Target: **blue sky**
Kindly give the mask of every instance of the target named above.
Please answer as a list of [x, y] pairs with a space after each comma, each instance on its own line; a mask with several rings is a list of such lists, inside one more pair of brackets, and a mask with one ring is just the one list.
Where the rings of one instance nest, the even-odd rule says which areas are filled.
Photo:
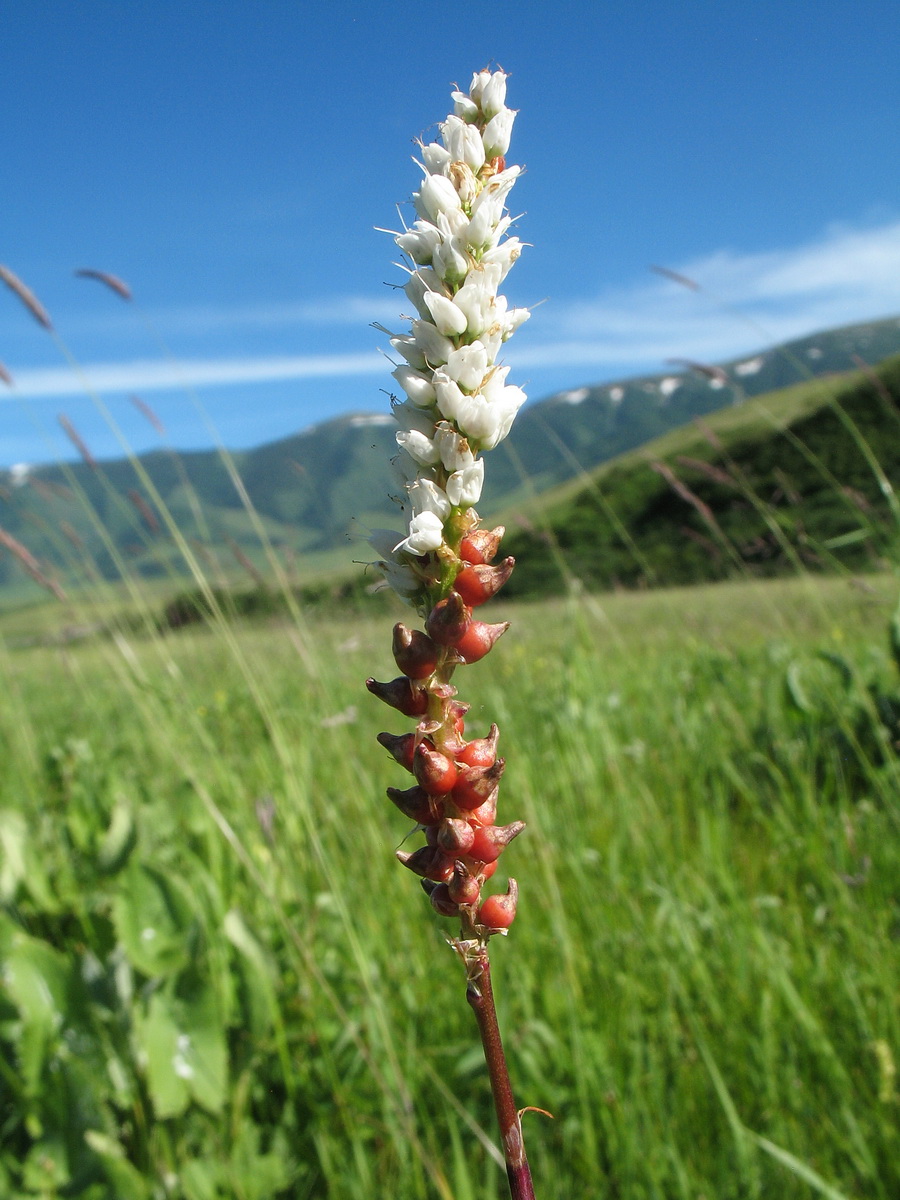
[[[158, 446], [159, 434], [128, 398], [136, 394], [155, 410], [177, 448], [208, 447], [214, 435], [235, 449], [281, 437], [345, 411], [386, 411], [390, 372], [371, 320], [400, 329], [395, 247], [375, 226], [398, 228], [396, 210], [418, 183], [411, 138], [429, 136], [448, 110], [450, 85], [491, 62], [511, 72], [508, 101], [519, 112], [509, 159], [527, 168], [512, 197], [520, 237], [531, 244], [505, 283], [511, 303], [541, 306], [508, 347], [511, 378], [536, 399], [553, 391], [664, 367], [666, 358], [721, 359], [830, 325], [900, 313], [900, 79], [896, 70], [900, 4], [872, 2], [622, 0], [487, 7], [267, 0], [166, 2], [0, 0], [0, 169], [4, 178], [0, 260], [24, 279], [50, 311], [63, 346], [39, 329], [10, 293], [0, 289], [0, 358], [18, 383], [0, 394], [0, 466], [73, 455], [56, 421], [65, 412], [99, 458], [120, 452], [88, 391], [93, 387], [134, 448]], [[133, 305], [71, 272], [85, 266], [114, 272], [133, 286]], [[648, 271], [661, 263], [702, 283], [694, 294]]]

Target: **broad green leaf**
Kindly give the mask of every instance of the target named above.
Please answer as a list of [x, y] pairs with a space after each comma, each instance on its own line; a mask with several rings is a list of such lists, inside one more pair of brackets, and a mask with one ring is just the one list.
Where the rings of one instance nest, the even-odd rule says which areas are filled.
[[13, 936], [3, 967], [3, 974], [9, 996], [19, 1011], [22, 1025], [18, 1046], [19, 1062], [26, 1089], [33, 1094], [37, 1091], [45, 1061], [63, 1021], [69, 1002], [71, 975], [69, 966], [63, 956], [44, 943], [19, 931]]
[[195, 923], [192, 907], [180, 884], [156, 869], [145, 864], [134, 864], [121, 878], [121, 889], [114, 900], [113, 913], [117, 933], [132, 964], [139, 970], [150, 976], [172, 974], [188, 964], [191, 954], [191, 935]]
[[277, 1002], [273, 979], [273, 969], [263, 949], [247, 927], [237, 910], [231, 910], [225, 915], [223, 926], [226, 937], [240, 953], [239, 967], [243, 984], [242, 992], [252, 1033], [257, 1037], [263, 1037], [270, 1027], [277, 1013]]
[[114, 806], [109, 826], [98, 850], [97, 861], [99, 869], [106, 874], [114, 874], [123, 868], [137, 842], [137, 827], [132, 806], [121, 797]]
[[176, 1116], [183, 1112], [192, 1098], [209, 1111], [219, 1111], [225, 1102], [227, 1085], [227, 1050], [224, 1030], [221, 1025], [213, 991], [208, 985], [201, 985], [186, 997], [158, 992], [151, 997], [147, 1015], [137, 1023], [138, 1038], [147, 1066], [148, 1083], [158, 1117]]
[[26, 863], [25, 854], [27, 831], [25, 820], [20, 812], [12, 810], [1, 810], [0, 815], [0, 901], [12, 901], [19, 884], [26, 874]]
[[88, 1129], [85, 1134], [86, 1143], [102, 1161], [105, 1173], [117, 1200], [146, 1200], [151, 1194], [149, 1186], [137, 1170], [127, 1159], [121, 1144], [103, 1132]]

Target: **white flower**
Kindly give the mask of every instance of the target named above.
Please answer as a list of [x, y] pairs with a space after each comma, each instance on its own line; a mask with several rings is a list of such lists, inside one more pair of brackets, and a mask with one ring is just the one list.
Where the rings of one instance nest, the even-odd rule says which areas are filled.
[[407, 488], [415, 516], [429, 511], [437, 516], [443, 521], [449, 516], [451, 503], [446, 492], [433, 481], [426, 478], [419, 478]]
[[419, 192], [413, 194], [413, 198], [417, 213], [422, 218], [434, 220], [440, 212], [446, 212], [461, 208], [461, 202], [459, 194], [449, 179], [442, 175], [429, 175], [423, 182]]
[[513, 123], [516, 115], [514, 111], [503, 107], [488, 123], [483, 132], [483, 141], [486, 158], [505, 156], [509, 148]]
[[456, 507], [471, 507], [479, 501], [482, 492], [484, 473], [484, 459], [478, 459], [470, 466], [451, 474], [447, 481], [446, 493], [450, 503]]
[[425, 167], [429, 174], [442, 174], [451, 161], [451, 156], [447, 149], [438, 143], [430, 143], [421, 147], [423, 162]]
[[427, 364], [424, 354], [414, 338], [409, 335], [399, 335], [391, 337], [390, 346], [403, 356], [411, 366], [417, 369], [425, 368]]
[[430, 465], [439, 461], [439, 454], [430, 438], [416, 430], [400, 430], [395, 435], [397, 444], [404, 450], [418, 463], [424, 466]]
[[413, 517], [409, 525], [409, 535], [394, 547], [394, 553], [403, 552], [418, 556], [424, 555], [437, 548], [443, 543], [443, 524], [440, 518], [432, 512], [427, 511]]
[[424, 301], [425, 292], [441, 288], [442, 284], [436, 273], [429, 267], [420, 267], [411, 275], [404, 288], [405, 295], [415, 307], [420, 316], [427, 320], [431, 320], [431, 315]]
[[501, 268], [501, 281], [505, 278], [511, 267], [520, 256], [523, 244], [517, 237], [511, 237], [498, 246], [493, 247], [485, 252], [481, 260], [483, 264], [498, 264]]
[[466, 439], [456, 432], [448, 422], [443, 421], [438, 424], [433, 437], [434, 444], [439, 454], [442, 466], [449, 472], [458, 472], [475, 464], [474, 456]]
[[402, 429], [409, 430], [416, 430], [431, 439], [435, 432], [435, 414], [433, 409], [421, 408], [408, 400], [403, 402], [394, 402], [392, 406], [392, 414]]
[[467, 121], [473, 121], [477, 119], [478, 113], [478, 105], [468, 96], [464, 93], [457, 91], [455, 91], [450, 94], [454, 102], [454, 111], [456, 115]]
[[440, 240], [440, 233], [436, 226], [427, 221], [419, 220], [414, 223], [413, 228], [395, 237], [395, 242], [403, 253], [407, 254], [417, 265], [425, 266], [430, 265], [434, 249]]
[[480, 94], [478, 102], [484, 115], [489, 121], [497, 115], [504, 109], [506, 96], [506, 81], [507, 77], [503, 71], [496, 71], [485, 81], [480, 84]]
[[432, 260], [434, 268], [442, 279], [446, 282], [455, 283], [464, 279], [470, 266], [470, 260], [466, 250], [466, 244], [464, 239], [457, 234], [446, 238], [435, 247]]
[[435, 392], [431, 380], [423, 373], [413, 369], [410, 365], [404, 364], [395, 369], [392, 374], [412, 402], [421, 407], [426, 407], [435, 403]]
[[426, 291], [423, 297], [425, 306], [432, 317], [439, 332], [448, 336], [459, 335], [465, 332], [467, 325], [466, 314], [454, 301], [435, 291]]
[[417, 219], [394, 238], [411, 267], [403, 291], [415, 310], [408, 334], [389, 335], [392, 349], [404, 360], [392, 372], [406, 399], [391, 401], [399, 427], [395, 437], [404, 452], [391, 462], [412, 512], [406, 536], [378, 530], [372, 540], [381, 558], [378, 565], [395, 591], [420, 604], [437, 577], [434, 559], [419, 564], [407, 560], [430, 555], [444, 544], [444, 524], [455, 509], [471, 508], [481, 500], [485, 467], [480, 452], [495, 447], [508, 433], [525, 396], [520, 388], [506, 384], [509, 368], [495, 363], [502, 345], [531, 314], [527, 307], [510, 308], [498, 289], [524, 247], [519, 238], [507, 236], [513, 220], [506, 208], [507, 198], [522, 170], [516, 165], [495, 170], [507, 153], [516, 112], [506, 107], [506, 74], [486, 70], [474, 73], [469, 92], [453, 92], [454, 111], [439, 125], [441, 142], [419, 143], [423, 179], [413, 198]]
[[476, 340], [470, 344], [462, 346], [452, 351], [448, 358], [445, 371], [448, 376], [457, 383], [463, 391], [473, 393], [479, 389], [488, 367], [486, 350], [481, 342]]
[[481, 107], [483, 91], [485, 87], [491, 78], [491, 72], [485, 69], [480, 72], [476, 72], [473, 76], [469, 91], [469, 95], [471, 99], [477, 106]]
[[383, 529], [374, 529], [367, 540], [368, 544], [372, 546], [379, 558], [389, 558], [393, 553], [393, 549], [402, 535], [395, 531]]
[[448, 117], [440, 127], [442, 140], [450, 156], [451, 161], [466, 163], [475, 172], [479, 171], [485, 162], [485, 153], [482, 138], [477, 128], [467, 123], [454, 114]]
[[406, 564], [399, 564], [390, 559], [379, 561], [375, 564], [382, 573], [385, 580], [391, 589], [399, 595], [410, 599], [414, 597], [421, 591], [422, 581], [410, 565]]
[[432, 367], [446, 363], [447, 359], [454, 348], [453, 343], [444, 335], [440, 333], [430, 320], [413, 320], [411, 328], [413, 338], [424, 356]]
[[500, 281], [501, 267], [497, 264], [489, 264], [475, 268], [468, 273], [466, 281], [454, 297], [453, 304], [464, 313], [466, 324], [462, 327], [468, 330], [473, 338], [478, 338], [483, 331], [489, 328], [493, 321], [500, 299], [495, 292]]

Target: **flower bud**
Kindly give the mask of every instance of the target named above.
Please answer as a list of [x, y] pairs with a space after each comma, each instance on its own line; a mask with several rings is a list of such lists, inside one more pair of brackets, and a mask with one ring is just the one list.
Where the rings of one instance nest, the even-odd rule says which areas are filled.
[[377, 740], [384, 748], [388, 750], [399, 764], [412, 772], [414, 755], [416, 750], [416, 735], [412, 732], [400, 735], [393, 735], [386, 732], [377, 734]]
[[440, 653], [439, 647], [424, 633], [418, 630], [412, 630], [399, 622], [393, 629], [392, 650], [398, 669], [409, 678], [418, 680], [426, 678], [434, 672]]
[[496, 724], [492, 724], [487, 738], [471, 740], [456, 757], [458, 762], [471, 767], [487, 767], [492, 766], [496, 759], [496, 753], [499, 737], [499, 729]]
[[424, 846], [411, 853], [399, 850], [395, 852], [395, 856], [402, 864], [419, 876], [438, 882], [447, 882], [452, 877], [454, 870], [454, 861], [443, 854], [435, 847]]
[[468, 858], [483, 863], [494, 862], [508, 845], [525, 827], [525, 822], [517, 821], [505, 826], [482, 826], [476, 829], [473, 844], [468, 853]]
[[499, 638], [509, 628], [509, 623], [489, 624], [478, 621], [472, 621], [461, 638], [454, 643], [455, 649], [465, 663], [470, 664], [478, 661], [488, 653]]
[[481, 530], [473, 530], [465, 535], [460, 545], [460, 557], [466, 562], [477, 565], [484, 563], [490, 563], [496, 555], [501, 540], [505, 532], [505, 526], [498, 526], [493, 531]]
[[505, 766], [505, 760], [501, 758], [488, 767], [472, 767], [464, 766], [458, 773], [452, 796], [453, 802], [457, 807], [465, 811], [476, 809], [490, 799], [497, 789]]
[[518, 887], [516, 881], [510, 877], [508, 884], [507, 893], [503, 895], [493, 895], [486, 898], [478, 910], [478, 923], [492, 930], [504, 930], [509, 928], [515, 918], [518, 898]]
[[483, 564], [464, 567], [458, 574], [454, 582], [454, 588], [462, 597], [467, 605], [474, 607], [484, 603], [498, 592], [511, 575], [515, 562], [514, 557], [508, 557], [501, 564], [494, 566]]
[[435, 826], [443, 819], [443, 808], [438, 798], [430, 795], [421, 786], [415, 786], [405, 790], [391, 787], [387, 789], [388, 798], [409, 819], [426, 828]]
[[437, 832], [437, 846], [444, 852], [454, 856], [465, 855], [470, 849], [474, 840], [474, 831], [467, 821], [459, 818], [444, 818], [439, 825]]
[[431, 611], [426, 621], [426, 630], [432, 640], [441, 645], [458, 645], [459, 639], [463, 637], [471, 623], [471, 613], [458, 593], [452, 591], [446, 598], [438, 602]]
[[415, 717], [424, 715], [428, 708], [428, 695], [425, 690], [417, 686], [405, 675], [386, 683], [381, 683], [372, 678], [366, 680], [366, 688], [374, 695], [406, 716]]
[[430, 795], [444, 795], [451, 791], [457, 779], [457, 769], [453, 760], [423, 742], [416, 747], [412, 760], [412, 770], [418, 782]]

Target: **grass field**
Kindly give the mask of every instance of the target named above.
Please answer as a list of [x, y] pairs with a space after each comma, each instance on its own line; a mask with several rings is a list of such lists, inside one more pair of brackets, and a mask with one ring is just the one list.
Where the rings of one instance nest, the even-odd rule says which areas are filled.
[[[393, 675], [385, 617], [195, 628], [160, 637], [125, 634], [54, 647], [19, 648], [26, 620], [7, 614], [0, 720], [6, 752], [0, 803], [0, 941], [6, 990], [0, 994], [0, 1196], [142, 1197], [492, 1198], [502, 1194], [490, 1096], [459, 965], [444, 943], [454, 924], [435, 916], [413, 877], [392, 859], [408, 828], [383, 793], [403, 781], [373, 735], [409, 725], [365, 693], [363, 678]], [[555, 1114], [523, 1118], [539, 1200], [735, 1200], [754, 1197], [894, 1199], [900, 1190], [896, 1057], [900, 1054], [900, 861], [897, 742], [900, 688], [886, 630], [896, 605], [896, 579], [884, 574], [856, 580], [820, 577], [499, 606], [514, 624], [490, 661], [460, 673], [471, 737], [498, 721], [507, 762], [499, 820], [526, 819], [529, 828], [502, 859], [521, 884], [520, 913], [508, 940], [494, 941], [495, 986], [518, 1100]], [[51, 606], [35, 619], [50, 629]]]

